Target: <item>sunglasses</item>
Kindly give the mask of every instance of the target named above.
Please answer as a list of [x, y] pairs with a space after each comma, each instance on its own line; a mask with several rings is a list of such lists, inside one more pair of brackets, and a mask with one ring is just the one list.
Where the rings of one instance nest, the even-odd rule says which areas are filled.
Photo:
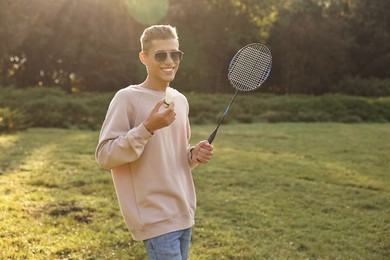
[[[179, 50], [177, 51], [166, 52], [158, 51], [154, 53], [153, 52], [154, 60], [159, 63], [164, 62], [167, 60], [169, 54], [171, 58], [174, 62], [178, 62], [182, 60], [184, 54], [182, 51]], [[144, 51], [144, 53], [149, 53], [146, 51]]]

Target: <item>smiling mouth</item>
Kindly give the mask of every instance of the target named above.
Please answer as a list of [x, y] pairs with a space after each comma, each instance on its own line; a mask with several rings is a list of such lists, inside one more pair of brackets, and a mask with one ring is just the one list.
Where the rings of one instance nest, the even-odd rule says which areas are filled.
[[162, 71], [167, 72], [173, 72], [175, 68], [173, 67], [171, 68], [161, 68]]

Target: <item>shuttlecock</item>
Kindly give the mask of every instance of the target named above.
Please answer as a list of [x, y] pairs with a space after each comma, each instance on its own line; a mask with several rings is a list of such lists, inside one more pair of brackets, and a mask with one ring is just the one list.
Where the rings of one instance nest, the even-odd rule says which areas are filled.
[[166, 89], [165, 102], [164, 100], [165, 107], [169, 107], [169, 106], [174, 99], [175, 97], [179, 95], [179, 92], [177, 90], [170, 87], [167, 87]]

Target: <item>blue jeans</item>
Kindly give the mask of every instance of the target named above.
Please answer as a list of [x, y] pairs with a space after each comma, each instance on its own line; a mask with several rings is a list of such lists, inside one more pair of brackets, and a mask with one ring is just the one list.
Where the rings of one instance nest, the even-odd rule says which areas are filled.
[[178, 231], [166, 234], [153, 238], [144, 241], [144, 243], [149, 260], [186, 260], [188, 257], [188, 255], [190, 244], [192, 228], [187, 229]]

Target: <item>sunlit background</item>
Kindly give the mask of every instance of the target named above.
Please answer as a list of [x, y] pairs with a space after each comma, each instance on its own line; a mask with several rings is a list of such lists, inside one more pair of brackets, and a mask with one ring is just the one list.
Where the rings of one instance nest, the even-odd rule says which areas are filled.
[[177, 89], [202, 92], [232, 92], [226, 74], [228, 65], [235, 52], [245, 45], [254, 42], [261, 42], [269, 46], [273, 55], [273, 69], [269, 81], [260, 91], [281, 94], [301, 93], [318, 95], [333, 92], [351, 92], [345, 83], [371, 79], [388, 80], [390, 63], [390, 18], [389, 13], [390, 5], [388, 0], [369, 1], [365, 0], [213, 0], [76, 0], [1, 0], [0, 5], [0, 73], [0, 86], [30, 87], [37, 86], [59, 87], [69, 92], [92, 91], [113, 91], [128, 85], [142, 81], [145, 76], [145, 69], [138, 59], [140, 34], [148, 26], [154, 24], [170, 24], [178, 28], [181, 48], [186, 54], [174, 84]]
[[144, 24], [153, 24], [157, 23], [161, 20], [167, 15], [169, 6], [169, 0], [150, 0], [146, 1], [140, 0], [127, 0], [128, 7], [131, 17], [139, 23]]
[[208, 137], [221, 117], [234, 92], [227, 79], [227, 70], [231, 59], [240, 48], [250, 43], [260, 42], [268, 46], [273, 56], [273, 65], [270, 77], [256, 92], [241, 93], [235, 100], [213, 144], [215, 148], [212, 161], [196, 169], [193, 175], [197, 191], [197, 211], [189, 259], [389, 259], [390, 253], [390, 126], [390, 0], [0, 0], [0, 259], [147, 259], [143, 243], [133, 241], [123, 221], [110, 174], [97, 165], [94, 155], [100, 130], [110, 102], [117, 90], [144, 81], [145, 68], [138, 58], [140, 47], [139, 38], [144, 29], [153, 24], [170, 24], [177, 27], [184, 58], [172, 86], [182, 92], [188, 100], [192, 145]]

